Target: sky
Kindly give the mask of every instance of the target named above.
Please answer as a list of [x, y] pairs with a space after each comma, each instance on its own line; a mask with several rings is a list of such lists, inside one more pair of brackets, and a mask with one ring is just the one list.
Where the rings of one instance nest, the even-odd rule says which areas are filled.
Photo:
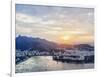
[[55, 42], [61, 44], [76, 44], [87, 43], [91, 43], [91, 45], [94, 41], [94, 9], [92, 8], [87, 8], [71, 7], [52, 6], [35, 5], [21, 4], [16, 4], [15, 10], [16, 12], [16, 24], [15, 22], [16, 28], [16, 36], [20, 35], [27, 36], [36, 37], [44, 39]]

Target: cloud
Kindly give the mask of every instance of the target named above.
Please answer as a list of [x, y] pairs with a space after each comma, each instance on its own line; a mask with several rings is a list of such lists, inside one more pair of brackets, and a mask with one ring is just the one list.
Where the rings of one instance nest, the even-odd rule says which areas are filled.
[[37, 23], [41, 21], [41, 18], [38, 18], [34, 16], [30, 16], [25, 14], [20, 13], [16, 13], [16, 19], [17, 23], [19, 20], [19, 22], [28, 23]]
[[[88, 39], [87, 35], [90, 36], [95, 36], [93, 35], [94, 31], [94, 10], [91, 8], [73, 8], [67, 7], [69, 8], [62, 7], [58, 7], [42, 6], [37, 6], [23, 5], [25, 6], [21, 5], [17, 5], [16, 10], [16, 34], [29, 35], [33, 36], [40, 37], [54, 41], [56, 41], [59, 36], [71, 35], [75, 35], [76, 36], [81, 37], [81, 36], [85, 38], [85, 35]], [[81, 38], [80, 40], [82, 41]]]
[[32, 29], [30, 28], [23, 27], [19, 25], [18, 27], [16, 23], [17, 28], [16, 26], [16, 33], [19, 34], [30, 34], [32, 31]]

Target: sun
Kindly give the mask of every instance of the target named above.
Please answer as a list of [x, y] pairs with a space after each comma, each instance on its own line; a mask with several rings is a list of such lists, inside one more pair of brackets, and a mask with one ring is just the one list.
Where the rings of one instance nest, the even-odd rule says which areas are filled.
[[71, 37], [69, 36], [61, 36], [59, 40], [60, 43], [65, 44], [72, 42], [70, 41]]
[[62, 36], [61, 39], [65, 41], [69, 40], [71, 38], [68, 36]]

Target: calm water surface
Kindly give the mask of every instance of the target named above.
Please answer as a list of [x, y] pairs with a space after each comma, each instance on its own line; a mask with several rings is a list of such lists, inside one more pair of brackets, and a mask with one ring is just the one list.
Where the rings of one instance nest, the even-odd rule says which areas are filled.
[[59, 62], [52, 60], [52, 57], [50, 56], [35, 56], [33, 57], [32, 57], [27, 60], [16, 65], [16, 69], [15, 72], [17, 73], [32, 72], [46, 71], [50, 71], [63, 70], [79, 69], [87, 69], [95, 67], [94, 66], [93, 62], [92, 64], [74, 64], [70, 63], [72, 64], [68, 63], [65, 63]]

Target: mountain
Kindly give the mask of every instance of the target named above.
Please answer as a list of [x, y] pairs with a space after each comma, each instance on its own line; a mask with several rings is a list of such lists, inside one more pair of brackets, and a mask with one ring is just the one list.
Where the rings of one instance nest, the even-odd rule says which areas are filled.
[[83, 50], [90, 51], [94, 51], [94, 46], [87, 44], [77, 44], [79, 45], [75, 45], [74, 48], [77, 48], [79, 50]]
[[19, 35], [19, 36], [16, 37], [16, 50], [22, 50], [20, 51], [29, 50], [29, 51], [36, 50], [41, 50], [39, 51], [45, 50], [59, 48], [73, 49], [77, 49], [82, 51], [83, 50], [90, 51], [94, 51], [94, 46], [87, 44], [80, 44], [74, 45], [62, 44], [58, 44], [44, 39], [38, 38], [36, 38], [24, 36]]
[[24, 36], [20, 36], [20, 34], [17, 38], [16, 36], [16, 49], [19, 50], [23, 51], [26, 50], [32, 50], [36, 49], [40, 50], [47, 49], [52, 49], [57, 47], [57, 44], [53, 42], [45, 40], [45, 39], [36, 38]]
[[80, 51], [84, 50], [89, 51], [94, 51], [94, 46], [93, 45], [85, 44], [80, 44], [72, 45], [63, 44], [59, 45], [60, 48], [73, 49], [82, 50]]

